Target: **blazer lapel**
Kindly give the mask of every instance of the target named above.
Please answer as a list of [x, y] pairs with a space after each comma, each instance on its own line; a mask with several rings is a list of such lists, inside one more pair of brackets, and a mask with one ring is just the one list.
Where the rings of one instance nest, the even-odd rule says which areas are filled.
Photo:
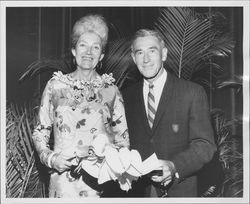
[[[160, 120], [162, 116], [166, 110], [167, 109], [167, 105], [169, 101], [172, 97], [174, 92], [174, 80], [173, 75], [172, 77], [170, 73], [167, 74], [167, 79], [164, 86], [159, 103], [156, 114], [154, 122], [152, 129], [153, 133], [154, 132], [159, 123]], [[152, 135], [153, 137], [153, 134]]]
[[150, 127], [148, 122], [148, 118], [146, 113], [146, 109], [144, 101], [143, 92], [143, 79], [142, 81], [139, 85], [138, 92], [137, 91], [138, 103], [138, 108], [140, 117], [146, 131], [150, 136], [152, 133], [152, 131]]

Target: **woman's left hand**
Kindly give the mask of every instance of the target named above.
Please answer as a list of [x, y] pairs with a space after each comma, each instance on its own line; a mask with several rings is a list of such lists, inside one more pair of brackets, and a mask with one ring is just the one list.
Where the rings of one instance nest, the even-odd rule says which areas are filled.
[[71, 168], [72, 164], [71, 162], [67, 160], [69, 158], [63, 155], [59, 154], [56, 158], [52, 165], [52, 167], [60, 173], [61, 173]]

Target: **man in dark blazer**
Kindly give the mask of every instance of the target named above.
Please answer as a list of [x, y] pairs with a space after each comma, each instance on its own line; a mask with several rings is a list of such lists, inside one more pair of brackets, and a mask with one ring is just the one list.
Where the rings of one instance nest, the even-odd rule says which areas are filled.
[[122, 91], [125, 107], [131, 146], [132, 149], [137, 149], [141, 155], [143, 161], [155, 152], [162, 165], [162, 174], [151, 174], [141, 177], [138, 181], [133, 183], [132, 189], [128, 193], [129, 197], [162, 197], [166, 196], [173, 197], [197, 197], [197, 181], [196, 172], [211, 160], [216, 150], [213, 133], [211, 125], [206, 93], [202, 87], [197, 84], [177, 78], [165, 70], [162, 63], [167, 59], [167, 49], [159, 33], [152, 30], [142, 29], [136, 32], [131, 47], [132, 51], [131, 55], [133, 59], [144, 79], [130, 86]]

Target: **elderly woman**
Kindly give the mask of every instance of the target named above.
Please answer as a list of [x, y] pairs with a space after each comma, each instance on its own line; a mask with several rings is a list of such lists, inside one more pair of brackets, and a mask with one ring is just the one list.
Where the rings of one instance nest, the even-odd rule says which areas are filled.
[[[110, 142], [116, 146], [125, 147], [129, 147], [129, 141], [122, 97], [117, 87], [113, 84], [114, 80], [112, 76], [105, 74], [101, 76], [95, 70], [99, 62], [100, 63], [104, 56], [103, 52], [108, 38], [108, 27], [103, 17], [99, 15], [88, 15], [78, 20], [73, 27], [72, 38], [72, 52], [76, 66], [76, 70], [72, 73], [66, 74], [59, 72], [54, 73], [53, 77], [48, 81], [43, 93], [41, 103], [38, 119], [39, 122], [35, 129], [32, 137], [41, 162], [52, 170], [49, 189], [49, 197], [70, 197], [74, 198], [85, 197], [100, 197], [100, 191], [92, 188], [86, 174], [82, 174], [75, 177], [72, 173], [72, 168], [79, 164], [79, 158], [84, 158], [90, 154], [90, 147], [93, 140], [99, 135], [106, 135]], [[52, 149], [48, 145], [52, 129], [54, 136], [54, 148]]]

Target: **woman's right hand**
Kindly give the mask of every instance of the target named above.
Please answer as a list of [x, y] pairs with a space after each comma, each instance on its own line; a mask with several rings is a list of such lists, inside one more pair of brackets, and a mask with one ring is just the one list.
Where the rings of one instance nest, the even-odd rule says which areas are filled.
[[52, 163], [52, 167], [60, 173], [64, 173], [63, 172], [70, 169], [72, 165], [72, 163], [66, 159], [68, 159], [69, 158], [63, 155], [59, 154], [59, 156], [58, 154], [54, 162]]

